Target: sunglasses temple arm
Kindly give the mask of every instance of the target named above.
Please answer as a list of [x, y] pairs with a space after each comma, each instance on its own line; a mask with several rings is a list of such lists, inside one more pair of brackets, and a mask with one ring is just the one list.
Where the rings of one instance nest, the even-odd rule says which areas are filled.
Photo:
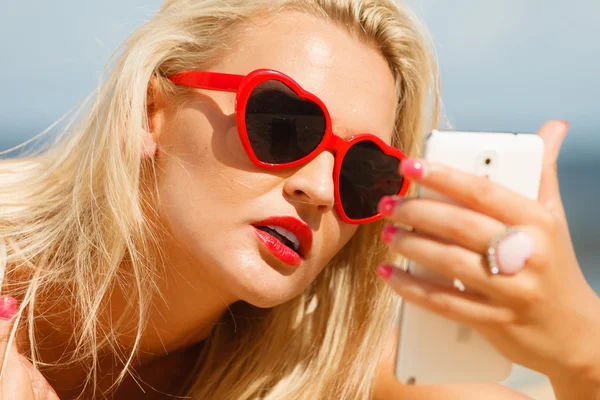
[[200, 89], [233, 92], [237, 92], [244, 78], [244, 75], [238, 75], [221, 73], [192, 71], [190, 72], [185, 72], [173, 75], [168, 77], [173, 83], [181, 85]]

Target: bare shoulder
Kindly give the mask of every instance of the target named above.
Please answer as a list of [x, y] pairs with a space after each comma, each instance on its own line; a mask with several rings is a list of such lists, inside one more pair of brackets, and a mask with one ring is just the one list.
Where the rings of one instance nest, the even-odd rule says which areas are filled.
[[526, 400], [531, 398], [498, 384], [462, 385], [441, 385], [409, 386], [404, 385], [397, 381], [393, 373], [394, 367], [396, 335], [396, 331], [392, 328], [389, 340], [388, 340], [376, 378], [373, 400], [397, 400], [395, 399], [418, 400], [456, 399], [473, 400], [478, 400], [482, 399], [491, 400]]
[[487, 400], [530, 400], [530, 398], [503, 386], [490, 384], [488, 385], [458, 385], [404, 386], [396, 381], [385, 384], [376, 384], [374, 393], [373, 400], [394, 400], [398, 399], [415, 400], [430, 400], [451, 399], [474, 400], [486, 399]]

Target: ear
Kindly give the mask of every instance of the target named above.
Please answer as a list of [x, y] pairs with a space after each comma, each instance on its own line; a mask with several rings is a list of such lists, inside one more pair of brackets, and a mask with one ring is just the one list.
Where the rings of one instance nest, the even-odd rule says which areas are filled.
[[146, 127], [143, 127], [143, 132], [142, 153], [144, 158], [149, 158], [154, 156], [158, 148], [159, 138], [162, 125], [162, 115], [161, 111], [165, 106], [164, 96], [161, 92], [157, 84], [156, 78], [152, 77], [149, 83], [147, 93], [147, 114], [148, 118]]

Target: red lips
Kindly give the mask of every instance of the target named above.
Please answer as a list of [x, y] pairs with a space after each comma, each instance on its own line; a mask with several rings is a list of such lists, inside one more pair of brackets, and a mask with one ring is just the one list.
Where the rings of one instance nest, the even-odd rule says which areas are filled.
[[282, 228], [296, 236], [300, 244], [298, 253], [286, 246], [269, 234], [256, 228], [257, 235], [271, 253], [284, 262], [289, 265], [298, 266], [302, 260], [309, 252], [312, 246], [313, 236], [312, 231], [309, 226], [297, 218], [284, 216], [273, 217], [252, 224], [255, 228], [259, 227], [274, 226]]

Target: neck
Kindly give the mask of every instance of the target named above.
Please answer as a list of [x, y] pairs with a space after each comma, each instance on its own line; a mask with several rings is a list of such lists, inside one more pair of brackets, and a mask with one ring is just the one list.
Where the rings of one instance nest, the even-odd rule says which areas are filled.
[[99, 370], [103, 372], [96, 383], [87, 387], [82, 391], [86, 376], [83, 368], [74, 367], [44, 374], [60, 399], [102, 397], [102, 394], [110, 392], [110, 398], [117, 400], [125, 400], [141, 398], [154, 400], [183, 395], [187, 381], [198, 360], [201, 344], [169, 354], [154, 358], [150, 361], [144, 363], [131, 366], [128, 373], [115, 390], [113, 387], [122, 369], [122, 362], [112, 355], [105, 354], [99, 358]]
[[[205, 279], [194, 279], [194, 287], [181, 277], [199, 273], [202, 269], [180, 258], [159, 270], [167, 272], [158, 282], [160, 293], [154, 296], [147, 316], [148, 324], [139, 340], [137, 353], [133, 365], [133, 376], [138, 377], [137, 381], [129, 374], [119, 387], [114, 398], [137, 398], [143, 394], [145, 398], [155, 392], [158, 398], [165, 398], [165, 393], [179, 391], [197, 359], [196, 345], [208, 336], [227, 308], [233, 301], [228, 301]], [[70, 313], [74, 299], [63, 299], [60, 305], [54, 303], [51, 309], [40, 309], [40, 315], [64, 316], [60, 321], [46, 318], [36, 318], [35, 329], [39, 337], [44, 339], [39, 348], [39, 360], [51, 365], [60, 362], [62, 356], [73, 353], [72, 332], [79, 331], [74, 324], [81, 326], [81, 321], [74, 321]], [[121, 354], [127, 359], [136, 342], [136, 327], [139, 314], [131, 309], [138, 310], [128, 300], [135, 287], [117, 286], [111, 293], [106, 312], [98, 318], [101, 331], [114, 331], [115, 322], [126, 314], [128, 323], [121, 325], [115, 334]], [[61, 398], [73, 398], [80, 394], [89, 372], [89, 364], [67, 367], [49, 368], [42, 371]], [[105, 349], [99, 356], [98, 394], [111, 387], [118, 377], [124, 366], [123, 356], [119, 359], [110, 349]]]

